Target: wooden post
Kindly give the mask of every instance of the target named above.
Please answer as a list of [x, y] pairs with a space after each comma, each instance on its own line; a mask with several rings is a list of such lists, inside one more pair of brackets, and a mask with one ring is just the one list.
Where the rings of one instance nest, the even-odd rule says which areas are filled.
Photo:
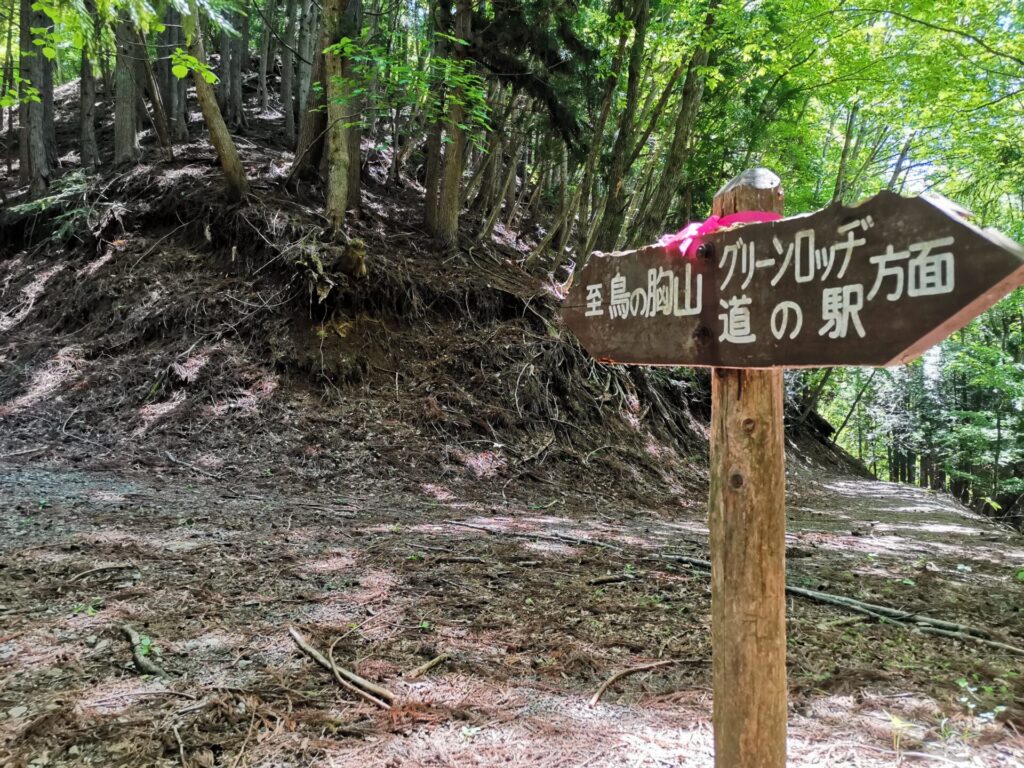
[[[712, 569], [713, 715], [716, 768], [784, 768], [786, 757], [787, 695], [785, 617], [785, 486], [783, 406], [783, 369], [712, 369], [712, 424], [709, 514]], [[767, 169], [753, 169], [731, 180], [714, 198], [713, 213], [720, 216], [742, 211], [770, 211], [782, 214], [783, 196], [780, 179]]]

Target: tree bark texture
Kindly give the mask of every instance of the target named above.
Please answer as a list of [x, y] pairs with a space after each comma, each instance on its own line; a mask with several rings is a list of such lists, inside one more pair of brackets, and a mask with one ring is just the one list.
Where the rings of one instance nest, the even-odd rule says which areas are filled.
[[116, 59], [114, 70], [115, 113], [114, 120], [114, 162], [117, 167], [136, 163], [140, 152], [137, 135], [139, 94], [135, 76], [133, 35], [130, 23], [127, 19], [123, 18], [117, 23], [115, 31]]
[[[688, 152], [688, 146], [694, 123], [702, 101], [705, 85], [703, 70], [707, 65], [710, 57], [708, 45], [703, 40], [693, 52], [688, 65], [674, 128], [673, 138], [668, 150], [662, 173], [649, 203], [641, 209], [641, 216], [635, 228], [635, 236], [638, 242], [647, 243], [660, 234], [673, 197], [678, 190]], [[704, 24], [705, 36], [714, 26], [714, 12], [721, 0], [711, 0]]]
[[[197, 70], [192, 72], [198, 98], [210, 136], [211, 141], [217, 154], [226, 179], [229, 197], [234, 200], [242, 200], [248, 192], [248, 182], [236, 147], [218, 106], [216, 96], [211, 86]], [[203, 43], [200, 25], [197, 24], [190, 47], [189, 53], [202, 63], [207, 62]], [[190, 3], [193, 16], [198, 17], [195, 0]]]

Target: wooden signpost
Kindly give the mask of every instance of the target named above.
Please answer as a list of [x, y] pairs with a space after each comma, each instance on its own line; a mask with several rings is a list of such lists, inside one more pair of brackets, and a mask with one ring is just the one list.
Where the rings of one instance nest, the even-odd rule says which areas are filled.
[[[661, 245], [620, 253], [594, 254], [574, 282], [563, 308], [564, 320], [593, 358], [612, 363], [712, 367], [712, 419], [709, 518], [712, 571], [713, 716], [716, 768], [781, 768], [785, 765], [787, 709], [785, 615], [785, 484], [782, 370], [786, 367], [885, 366], [911, 361], [1024, 282], [1024, 249], [998, 233], [972, 225], [957, 206], [940, 199], [906, 198], [885, 191], [855, 207], [836, 205], [812, 214], [728, 228], [699, 237], [687, 251]], [[779, 177], [765, 169], [753, 169], [733, 179], [715, 196], [713, 215], [722, 217], [747, 210], [782, 214], [783, 193]]]

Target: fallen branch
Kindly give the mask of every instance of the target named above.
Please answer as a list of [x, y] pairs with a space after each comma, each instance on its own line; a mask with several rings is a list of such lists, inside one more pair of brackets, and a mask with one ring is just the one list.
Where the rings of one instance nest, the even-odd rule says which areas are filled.
[[406, 675], [403, 676], [407, 679], [415, 679], [420, 677], [441, 664], [451, 659], [450, 653], [442, 653], [429, 661], [416, 668]]
[[622, 670], [616, 673], [609, 678], [600, 686], [591, 699], [589, 703], [589, 707], [595, 707], [599, 702], [601, 698], [610, 686], [627, 676], [681, 663], [706, 663], [706, 660], [700, 659], [687, 660], [680, 659], [676, 660], [667, 660], [650, 663]]
[[[958, 639], [969, 640], [1015, 654], [1024, 656], [1024, 649], [993, 639], [993, 633], [986, 629], [959, 624], [912, 612], [903, 611], [885, 606], [865, 602], [844, 596], [831, 594], [787, 584], [785, 592], [820, 602], [838, 606], [873, 618], [881, 622], [905, 626], [914, 626], [925, 633]], [[711, 561], [680, 555], [663, 554], [653, 558], [657, 560], [686, 563], [710, 573]]]
[[206, 476], [212, 479], [218, 480], [222, 479], [222, 475], [215, 474], [207, 471], [190, 463], [178, 459], [169, 451], [165, 451], [165, 454], [171, 462], [187, 468], [193, 471]]
[[101, 572], [114, 570], [127, 569], [129, 568], [138, 570], [138, 567], [133, 563], [124, 563], [112, 565], [102, 566], [84, 571], [70, 578], [68, 583], [71, 583], [90, 575]]
[[446, 520], [447, 524], [458, 526], [480, 531], [494, 535], [503, 535], [534, 540], [576, 545], [577, 546], [591, 546], [621, 552], [622, 548], [614, 545], [599, 541], [555, 534], [539, 534], [496, 530], [488, 527], [452, 520]]
[[[923, 632], [946, 637], [969, 640], [1018, 655], [1024, 656], [1024, 648], [1009, 644], [993, 639], [993, 633], [986, 629], [959, 624], [912, 612], [903, 611], [838, 595], [787, 585], [787, 593], [846, 608], [885, 623], [914, 626]], [[494, 535], [502, 535], [528, 539], [572, 544], [580, 546], [593, 546], [612, 551], [622, 552], [623, 548], [607, 543], [556, 534], [548, 535], [497, 530], [483, 526], [448, 519], [447, 524], [478, 530]], [[710, 573], [712, 566], [710, 560], [674, 554], [662, 554], [649, 558], [656, 561], [684, 563]]]
[[289, 633], [300, 650], [319, 665], [330, 671], [339, 685], [346, 690], [372, 704], [385, 710], [390, 709], [395, 696], [391, 692], [364, 679], [352, 672], [339, 666], [308, 643], [300, 633], [293, 628], [289, 628]]
[[612, 575], [608, 575], [592, 579], [586, 582], [588, 586], [596, 586], [612, 584], [637, 580], [639, 577], [634, 574], [622, 573], [624, 574]]
[[140, 636], [133, 628], [128, 625], [124, 625], [121, 629], [131, 644], [133, 661], [135, 666], [141, 673], [151, 675], [165, 679], [169, 678], [168, 673], [144, 654]]

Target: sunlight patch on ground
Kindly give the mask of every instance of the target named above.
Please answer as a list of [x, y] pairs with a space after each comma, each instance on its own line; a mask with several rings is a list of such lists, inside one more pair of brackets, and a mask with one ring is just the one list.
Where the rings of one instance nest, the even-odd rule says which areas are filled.
[[923, 694], [895, 693], [875, 693], [861, 691], [855, 694], [823, 696], [811, 699], [799, 718], [790, 724], [821, 732], [819, 737], [797, 746], [796, 754], [829, 753], [833, 761], [843, 757], [846, 762], [829, 764], [893, 765], [899, 763], [897, 753], [914, 753], [942, 762], [968, 766], [995, 765], [982, 761], [973, 751], [976, 741], [998, 742], [1010, 765], [1019, 764], [1024, 755], [1024, 738], [976, 716], [945, 712], [935, 700]]
[[25, 392], [0, 408], [0, 417], [7, 415], [31, 406], [40, 401], [51, 396], [73, 376], [78, 374], [83, 364], [78, 348], [69, 346], [63, 348], [53, 357], [34, 372]]
[[[84, 644], [70, 644], [56, 633], [33, 633], [19, 636], [0, 644], [0, 663], [4, 668], [11, 667], [17, 676], [60, 667], [67, 664], [73, 664], [89, 650]], [[94, 624], [99, 625], [106, 623], [101, 621]]]
[[94, 276], [99, 269], [100, 269], [112, 259], [114, 255], [113, 250], [107, 250], [104, 254], [77, 270], [76, 277], [81, 278]]
[[[225, 530], [208, 526], [189, 525], [176, 530], [163, 533], [150, 533], [144, 538], [140, 538], [137, 532], [111, 526], [101, 530], [77, 534], [73, 539], [89, 545], [127, 545], [133, 548], [156, 551], [163, 550], [174, 552], [190, 552], [206, 548], [211, 548], [241, 536], [242, 532]], [[182, 509], [183, 514], [190, 511]]]
[[249, 657], [258, 658], [269, 666], [291, 668], [297, 668], [309, 661], [298, 652], [293, 640], [283, 627], [280, 633], [269, 635], [256, 635], [248, 637], [244, 645], [249, 651]]
[[884, 533], [902, 531], [917, 531], [938, 534], [955, 534], [962, 535], [967, 537], [984, 533], [980, 528], [961, 525], [941, 523], [908, 523], [904, 524], [896, 523], [880, 523], [873, 528], [877, 532]]
[[170, 400], [147, 404], [139, 408], [138, 413], [142, 423], [133, 433], [134, 437], [142, 436], [152, 425], [160, 421], [175, 411], [185, 400], [185, 393], [179, 390], [173, 394]]
[[76, 695], [75, 709], [78, 714], [87, 715], [105, 715], [120, 714], [133, 707], [144, 706], [144, 702], [151, 697], [166, 695], [167, 687], [157, 681], [144, 681], [139, 678], [126, 677], [119, 679], [100, 682]]
[[304, 569], [315, 573], [338, 573], [352, 570], [356, 564], [356, 554], [354, 550], [348, 549], [336, 549], [324, 553], [320, 558], [307, 560], [303, 566]]
[[395, 575], [387, 571], [372, 570], [365, 573], [359, 580], [360, 588], [347, 594], [348, 599], [358, 605], [367, 605], [371, 603], [386, 601], [390, 598], [394, 589], [401, 582]]
[[507, 463], [507, 459], [498, 451], [484, 451], [476, 453], [466, 453], [458, 452], [455, 457], [478, 478], [485, 478], [494, 477]]
[[182, 362], [175, 362], [171, 368], [172, 372], [183, 382], [190, 383], [195, 382], [200, 373], [209, 361], [212, 350], [203, 350], [191, 356]]
[[440, 524], [423, 523], [407, 527], [408, 532], [433, 535], [443, 535], [451, 533], [451, 526]]
[[269, 399], [277, 389], [279, 383], [276, 376], [267, 376], [246, 389], [241, 390], [237, 396], [228, 400], [214, 404], [206, 409], [208, 414], [215, 417], [221, 417], [232, 411], [237, 411], [241, 413], [250, 415], [256, 413], [261, 403]]
[[443, 486], [429, 483], [423, 483], [420, 487], [423, 492], [437, 500], [443, 502], [455, 501], [457, 497], [449, 490]]
[[580, 551], [578, 548], [565, 544], [555, 542], [539, 541], [525, 541], [522, 546], [527, 550], [547, 556], [572, 557], [578, 555]]
[[21, 297], [19, 303], [10, 309], [0, 312], [0, 331], [8, 331], [23, 321], [31, 312], [36, 302], [43, 293], [49, 280], [64, 270], [67, 265], [61, 264], [56, 264], [37, 273], [33, 279], [21, 289]]
[[168, 650], [190, 654], [221, 654], [230, 653], [238, 639], [221, 630], [215, 630], [192, 638], [176, 642], [164, 642]]

